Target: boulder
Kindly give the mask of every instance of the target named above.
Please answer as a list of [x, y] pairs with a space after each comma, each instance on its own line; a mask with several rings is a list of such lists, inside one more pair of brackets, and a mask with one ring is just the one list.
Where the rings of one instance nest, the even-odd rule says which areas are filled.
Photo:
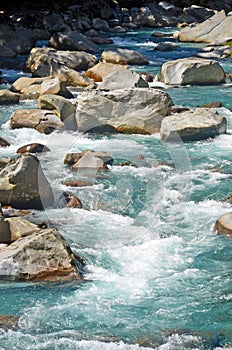
[[161, 74], [162, 78], [161, 79], [165, 84], [176, 85], [190, 85], [188, 84], [197, 85], [211, 85], [216, 84], [223, 83], [225, 79], [225, 73], [223, 69], [217, 61], [191, 57], [191, 58], [178, 59], [176, 60], [165, 62], [162, 66]]
[[106, 31], [106, 32], [110, 30], [108, 29], [110, 29], [107, 21], [105, 20], [103, 20], [99, 18], [94, 18], [92, 22], [94, 28], [99, 31]]
[[2, 232], [2, 228], [0, 224], [0, 242], [9, 244], [15, 241], [20, 238], [31, 234], [38, 231], [39, 230], [38, 226], [32, 223], [28, 220], [24, 218], [20, 217], [13, 217], [11, 218], [7, 218], [2, 221], [1, 224], [4, 222], [8, 227], [8, 235], [4, 234], [4, 229]]
[[65, 33], [59, 32], [54, 34], [51, 38], [49, 44], [52, 47], [58, 50], [83, 51], [85, 51], [91, 53], [97, 53], [99, 50], [98, 46], [91, 41], [90, 39], [76, 31], [70, 31]]
[[0, 89], [0, 105], [10, 104], [14, 104], [19, 102], [20, 96], [19, 94], [15, 93], [12, 92], [6, 89]]
[[215, 231], [220, 234], [227, 234], [232, 235], [232, 212], [229, 212], [219, 217], [215, 224]]
[[69, 245], [55, 228], [50, 228], [48, 229], [42, 229], [28, 236], [19, 239], [0, 251], [0, 276], [22, 281], [63, 281], [81, 279], [81, 270], [84, 265], [82, 259], [74, 255]]
[[2, 205], [7, 205], [21, 209], [42, 209], [49, 206], [52, 206], [54, 201], [53, 193], [49, 183], [44, 174], [37, 157], [31, 154], [26, 154], [11, 160], [4, 168], [0, 170], [0, 196]]
[[65, 125], [67, 129], [76, 130], [77, 130], [77, 126], [75, 117], [76, 107], [76, 106], [67, 99], [61, 96], [53, 95], [47, 94], [49, 95], [44, 95], [40, 96], [38, 100], [38, 104], [39, 108], [47, 110], [50, 110], [58, 116]]
[[89, 132], [93, 129], [107, 124], [116, 127], [123, 124], [137, 127], [151, 134], [159, 131], [162, 119], [169, 114], [173, 103], [170, 97], [166, 92], [150, 88], [132, 88], [128, 89], [119, 89], [108, 92], [104, 91], [95, 91], [83, 92], [78, 95], [78, 103], [76, 113], [76, 119], [79, 132]]
[[216, 13], [216, 11], [211, 9], [195, 5], [193, 5], [189, 7], [183, 9], [183, 13], [186, 15], [189, 15], [193, 17], [198, 21], [202, 22], [211, 17], [215, 15]]
[[53, 131], [61, 129], [64, 125], [64, 124], [56, 114], [49, 110], [23, 110], [19, 109], [14, 112], [11, 117], [10, 124], [11, 122], [11, 128], [13, 129], [24, 128], [32, 128], [42, 133], [49, 134]]
[[49, 152], [50, 150], [49, 148], [42, 144], [38, 143], [29, 143], [31, 144], [27, 144], [23, 146], [19, 147], [16, 153], [20, 154], [27, 153], [36, 153]]
[[133, 50], [118, 48], [114, 49], [108, 49], [103, 51], [101, 55], [101, 61], [115, 64], [128, 65], [126, 64], [133, 65], [144, 65], [149, 64], [149, 62], [147, 58], [145, 58], [143, 54], [137, 51]]
[[18, 79], [12, 84], [11, 89], [12, 92], [17, 92], [21, 94], [25, 94], [27, 96], [34, 96], [34, 98], [38, 98], [41, 94], [57, 94], [63, 96], [67, 98], [72, 98], [73, 96], [67, 89], [64, 84], [60, 80], [56, 78], [47, 77], [39, 78], [21, 77]]
[[10, 143], [6, 140], [4, 138], [0, 137], [0, 147], [6, 147], [10, 146]]
[[80, 87], [84, 87], [93, 86], [94, 84], [93, 80], [89, 78], [82, 73], [76, 71], [76, 70], [65, 67], [61, 67], [54, 75], [66, 86]]
[[[32, 29], [16, 27], [17, 28], [12, 29], [12, 27], [1, 24], [0, 29], [0, 47], [3, 46], [7, 48], [8, 52], [12, 51], [16, 54], [20, 55], [24, 55], [29, 53], [31, 49], [34, 45], [38, 37], [38, 34], [36, 30], [32, 30]], [[13, 57], [11, 53], [10, 56], [8, 54], [8, 57]]]
[[219, 44], [224, 44], [228, 40], [232, 40], [232, 15], [231, 11], [227, 16], [223, 10], [214, 15], [214, 16], [201, 23], [194, 26], [189, 26], [184, 28], [179, 32], [178, 37], [179, 41], [186, 42], [201, 42]]
[[33, 77], [56, 76], [57, 71], [64, 67], [78, 71], [84, 71], [96, 64], [98, 60], [96, 56], [82, 51], [58, 51], [52, 48], [33, 48], [30, 53], [29, 57], [27, 58], [26, 65], [27, 70], [32, 73]]
[[127, 67], [124, 65], [114, 64], [103, 62], [99, 62], [99, 63], [90, 68], [86, 71], [85, 75], [93, 80], [95, 81], [93, 82], [102, 82], [104, 78], [112, 74], [113, 73], [120, 71], [120, 72], [123, 71], [127, 70]]
[[184, 141], [195, 141], [214, 137], [219, 134], [226, 133], [227, 122], [225, 117], [220, 116], [215, 110], [204, 108], [195, 108], [197, 109], [179, 113], [177, 113], [167, 117], [162, 120], [160, 132], [163, 141], [178, 141], [180, 138]]

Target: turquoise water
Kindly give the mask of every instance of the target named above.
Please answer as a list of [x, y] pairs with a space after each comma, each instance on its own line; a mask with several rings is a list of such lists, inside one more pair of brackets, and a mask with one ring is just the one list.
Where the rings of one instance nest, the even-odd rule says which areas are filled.
[[[72, 190], [83, 201], [84, 209], [48, 209], [44, 212], [33, 211], [29, 217], [34, 222], [50, 220], [69, 241], [73, 249], [86, 260], [85, 283], [44, 284], [0, 282], [0, 313], [20, 316], [19, 330], [0, 331], [0, 350], [20, 349], [72, 350], [77, 349], [136, 350], [141, 344], [141, 349], [175, 350], [202, 349], [219, 349], [224, 345], [232, 343], [232, 313], [231, 309], [232, 293], [231, 281], [232, 241], [230, 237], [216, 235], [213, 228], [216, 220], [220, 215], [231, 211], [231, 206], [223, 200], [232, 191], [231, 180], [232, 119], [231, 89], [227, 84], [215, 87], [188, 87], [168, 90], [175, 103], [186, 106], [196, 106], [212, 101], [222, 101], [223, 107], [217, 110], [228, 119], [228, 133], [214, 139], [200, 142], [165, 144], [161, 142], [159, 135], [145, 136], [134, 135], [130, 136], [117, 135], [106, 137], [97, 137], [67, 132], [43, 135], [33, 130], [10, 130], [8, 123], [11, 113], [20, 106], [1, 107], [0, 114], [1, 129], [0, 136], [7, 138], [12, 143], [8, 149], [0, 149], [0, 156], [13, 156], [20, 145], [31, 142], [43, 142], [53, 151], [39, 156], [43, 169], [50, 181], [57, 199], [65, 188], [63, 181], [75, 177], [63, 163], [64, 154], [71, 151], [81, 151], [89, 148], [108, 152], [114, 157], [115, 161], [109, 172], [95, 178], [93, 187]], [[150, 39], [151, 30], [114, 37], [115, 43], [142, 50], [151, 62], [149, 66], [136, 68], [153, 72], [158, 71], [162, 62], [168, 58], [157, 54]], [[199, 46], [181, 45], [176, 51], [171, 53], [173, 58], [198, 52]], [[32, 108], [36, 106], [33, 101], [21, 102], [20, 108]], [[136, 165], [120, 167], [115, 164], [125, 159]], [[228, 71], [232, 65], [228, 60], [225, 64]], [[167, 27], [166, 32], [173, 31]]]

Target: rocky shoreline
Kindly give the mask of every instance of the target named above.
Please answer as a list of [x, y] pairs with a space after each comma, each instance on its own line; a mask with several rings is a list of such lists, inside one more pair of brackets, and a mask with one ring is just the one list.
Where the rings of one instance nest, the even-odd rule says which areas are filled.
[[[0, 89], [0, 105], [15, 104], [19, 107], [11, 116], [10, 123], [12, 130], [20, 128], [34, 129], [41, 133], [47, 134], [68, 130], [102, 135], [114, 133], [133, 134], [150, 134], [159, 133], [163, 142], [205, 140], [227, 132], [227, 120], [208, 106], [192, 110], [184, 110], [173, 105], [173, 101], [165, 90], [164, 86], [209, 85], [231, 82], [231, 77], [226, 75], [217, 58], [231, 57], [232, 23], [232, 1], [208, 2], [210, 8], [194, 6], [180, 8], [175, 2], [145, 3], [143, 7], [131, 6], [127, 8], [121, 8], [117, 2], [112, 9], [104, 0], [97, 13], [100, 17], [94, 17], [94, 10], [89, 17], [80, 6], [71, 6], [61, 13], [56, 7], [53, 11], [29, 10], [12, 14], [6, 11], [1, 11], [0, 40], [0, 68], [13, 68], [22, 69], [31, 77], [22, 77], [13, 82], [7, 82], [2, 75], [2, 84], [8, 83], [8, 88]], [[3, 207], [0, 213], [0, 276], [22, 281], [53, 281], [82, 280], [85, 265], [82, 259], [73, 253], [69, 245], [54, 227], [41, 227], [32, 223], [25, 218], [15, 216], [10, 218], [5, 214], [6, 208], [42, 210], [55, 205], [52, 189], [41, 169], [37, 155], [41, 152], [50, 151], [44, 144], [26, 144], [18, 150], [17, 158], [0, 158], [0, 201]], [[139, 52], [120, 48], [106, 48], [113, 43], [107, 38], [110, 33], [121, 33], [141, 27], [158, 28], [166, 26], [181, 27], [176, 36], [180, 41], [205, 42], [207, 46], [200, 57], [189, 58], [166, 62], [157, 76], [136, 73], [132, 65], [147, 65], [149, 74], [149, 60]], [[114, 159], [107, 153], [88, 150], [81, 153], [66, 154], [64, 163], [70, 167], [70, 171], [81, 173], [81, 179], [75, 179], [65, 186], [91, 186], [91, 173], [110, 171], [108, 165], [114, 164]], [[215, 230], [219, 233], [232, 234], [232, 221], [230, 213], [216, 221]], [[82, 202], [70, 192], [63, 192], [62, 206], [69, 208], [82, 208]], [[20, 102], [26, 99], [38, 100], [38, 109], [29, 110], [21, 109]], [[36, 43], [42, 40], [46, 41], [49, 47], [36, 47]], [[8, 140], [1, 139], [0, 147], [9, 147]], [[160, 50], [172, 50], [171, 46], [163, 45]], [[101, 53], [98, 44], [106, 46]]]

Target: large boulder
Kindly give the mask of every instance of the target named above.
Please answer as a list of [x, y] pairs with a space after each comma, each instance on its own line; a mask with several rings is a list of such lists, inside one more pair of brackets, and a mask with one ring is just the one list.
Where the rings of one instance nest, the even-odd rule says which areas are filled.
[[76, 130], [77, 128], [75, 116], [76, 108], [76, 106], [67, 99], [61, 96], [53, 95], [47, 94], [49, 95], [44, 95], [40, 96], [38, 100], [38, 104], [39, 108], [53, 111], [58, 116], [68, 129]]
[[232, 235], [232, 212], [229, 212], [219, 217], [215, 224], [215, 230], [220, 234], [227, 234]]
[[224, 44], [228, 40], [232, 40], [232, 15], [231, 11], [227, 16], [223, 10], [217, 13], [212, 17], [201, 23], [194, 26], [185, 27], [180, 31], [178, 35], [178, 39], [183, 42], [200, 42], [220, 44]]
[[216, 11], [211, 9], [195, 5], [193, 5], [189, 7], [183, 9], [183, 13], [188, 16], [191, 16], [197, 20], [195, 21], [202, 22], [211, 17], [215, 15]]
[[20, 96], [19, 94], [15, 93], [12, 92], [6, 89], [1, 89], [0, 92], [0, 105], [5, 104], [14, 104], [19, 102]]
[[51, 47], [52, 47], [58, 50], [83, 51], [85, 51], [91, 53], [97, 53], [99, 50], [98, 46], [91, 41], [90, 39], [76, 31], [70, 31], [68, 32], [59, 32], [54, 34], [51, 38], [49, 43]]
[[104, 63], [105, 62], [116, 64], [120, 64], [125, 65], [125, 64], [134, 65], [144, 65], [149, 64], [149, 62], [147, 58], [141, 53], [137, 51], [133, 50], [118, 48], [114, 49], [107, 49], [102, 52], [101, 59]]
[[89, 132], [93, 129], [105, 125], [118, 126], [122, 124], [132, 126], [138, 127], [151, 134], [159, 131], [162, 119], [170, 113], [172, 104], [172, 101], [170, 97], [166, 92], [150, 88], [132, 88], [128, 89], [122, 89], [114, 90], [109, 92], [105, 91], [94, 91], [84, 92], [78, 95], [78, 102], [76, 114], [76, 119], [79, 132]]
[[58, 51], [52, 48], [33, 48], [31, 51], [26, 63], [27, 70], [31, 72], [34, 77], [56, 76], [57, 71], [63, 67], [67, 67], [74, 70], [79, 71], [87, 70], [88, 69], [96, 64], [98, 60], [96, 56], [82, 51]]
[[83, 268], [84, 264], [82, 259], [75, 256], [67, 242], [55, 228], [51, 228], [47, 229], [42, 229], [25, 237], [19, 239], [0, 251], [0, 276], [22, 281], [26, 281], [30, 280], [35, 281], [64, 281], [68, 280], [81, 279], [81, 269]]
[[49, 183], [45, 176], [38, 159], [33, 154], [25, 154], [16, 159], [12, 159], [4, 168], [0, 170], [0, 196], [2, 205], [7, 205], [21, 209], [42, 209], [49, 206], [52, 206], [54, 201], [53, 193]]
[[197, 85], [209, 85], [218, 84], [224, 82], [225, 78], [225, 73], [223, 69], [217, 61], [212, 60], [208, 60], [200, 58], [190, 57], [192, 58], [186, 58], [165, 62], [162, 66], [161, 75], [161, 79], [165, 84], [176, 85], [190, 85], [188, 84]]
[[41, 95], [46, 94], [55, 94], [63, 96], [67, 98], [69, 98], [73, 97], [73, 96], [67, 88], [66, 88], [64, 83], [57, 78], [47, 77], [39, 78], [21, 77], [18, 79], [12, 84], [11, 89], [12, 92], [17, 92], [24, 95], [31, 97], [37, 98]]
[[36, 130], [42, 133], [49, 134], [53, 131], [61, 129], [64, 125], [64, 124], [57, 115], [50, 110], [27, 110], [19, 109], [12, 113], [10, 122], [11, 124], [11, 128], [13, 129], [24, 128], [31, 128]]
[[227, 122], [225, 117], [220, 116], [217, 112], [211, 109], [203, 108], [197, 108], [194, 110], [186, 111], [181, 113], [177, 113], [169, 116], [163, 119], [161, 125], [160, 133], [163, 141], [178, 141], [180, 138], [184, 141], [193, 141], [205, 139], [214, 137], [219, 134], [226, 133]]

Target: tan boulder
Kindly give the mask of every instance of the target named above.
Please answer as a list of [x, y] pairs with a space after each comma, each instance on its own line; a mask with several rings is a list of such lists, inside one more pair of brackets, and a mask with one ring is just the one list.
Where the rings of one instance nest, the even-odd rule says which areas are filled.
[[12, 115], [10, 120], [12, 129], [25, 128], [32, 128], [42, 133], [48, 134], [55, 130], [59, 130], [60, 129], [64, 126], [64, 124], [56, 114], [49, 110], [22, 110], [20, 109], [15, 111]]
[[229, 212], [219, 217], [215, 224], [215, 230], [220, 234], [227, 234], [232, 235], [232, 212]]
[[68, 98], [73, 97], [71, 93], [69, 92], [65, 86], [58, 78], [53, 78], [49, 77], [37, 78], [21, 77], [15, 81], [12, 85], [11, 87], [11, 91], [21, 93], [19, 94], [31, 95], [35, 97], [33, 98], [37, 98], [42, 94], [57, 94]]
[[92, 67], [87, 70], [85, 74], [88, 77], [94, 80], [94, 82], [102, 82], [103, 79], [113, 73], [117, 71], [121, 71], [121, 70], [125, 71], [127, 68], [125, 65], [115, 64], [104, 62], [99, 62], [99, 63]]
[[22, 237], [29, 235], [35, 232], [38, 232], [39, 230], [38, 226], [32, 223], [28, 220], [24, 218], [20, 217], [14, 217], [10, 218], [6, 218], [5, 221], [9, 223], [10, 235], [11, 233], [10, 241], [6, 243], [11, 243]]

